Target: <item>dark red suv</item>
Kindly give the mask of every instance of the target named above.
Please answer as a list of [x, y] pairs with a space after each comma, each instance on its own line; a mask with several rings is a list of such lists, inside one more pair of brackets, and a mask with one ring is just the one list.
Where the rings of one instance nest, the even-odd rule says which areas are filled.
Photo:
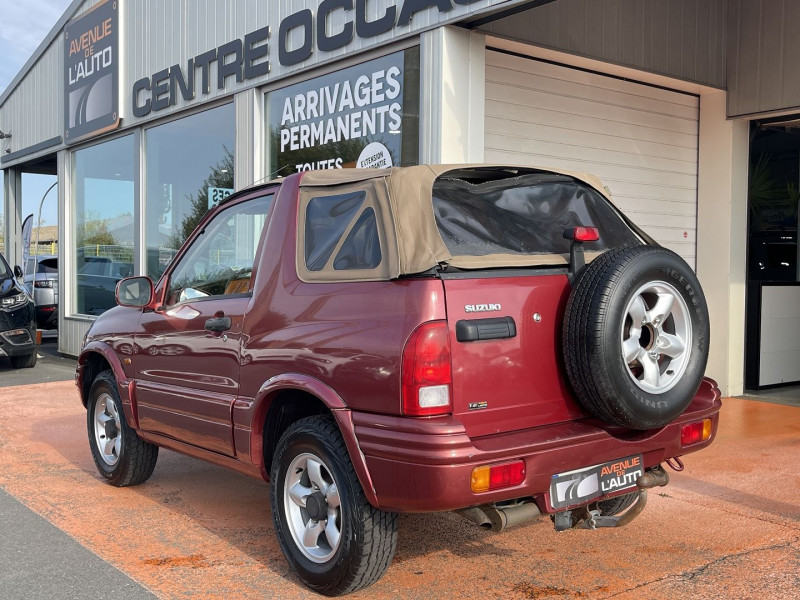
[[397, 512], [455, 510], [478, 525], [496, 530], [548, 514], [558, 530], [625, 525], [643, 509], [647, 489], [669, 481], [661, 463], [680, 465], [679, 457], [707, 446], [714, 438], [721, 402], [715, 382], [703, 378], [709, 337], [707, 307], [694, 272], [676, 254], [659, 246], [615, 209], [596, 179], [580, 174], [502, 166], [420, 166], [405, 168], [308, 172], [237, 193], [206, 216], [156, 285], [143, 276], [124, 279], [117, 287], [118, 306], [98, 318], [87, 335], [75, 378], [86, 410], [90, 447], [100, 474], [117, 487], [142, 483], [153, 473], [159, 446], [176, 450], [270, 481], [274, 526], [284, 553], [298, 576], [311, 588], [329, 596], [350, 592], [375, 582], [389, 566], [397, 539]]

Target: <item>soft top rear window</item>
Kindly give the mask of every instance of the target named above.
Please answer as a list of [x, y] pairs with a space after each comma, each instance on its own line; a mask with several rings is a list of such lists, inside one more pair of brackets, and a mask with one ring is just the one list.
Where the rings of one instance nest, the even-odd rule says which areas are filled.
[[535, 173], [520, 176], [479, 182], [445, 176], [439, 178], [433, 185], [433, 203], [437, 225], [444, 242], [452, 256], [484, 256], [498, 254], [526, 255], [539, 254], [568, 254], [570, 242], [563, 237], [564, 230], [578, 226], [597, 227], [601, 235], [599, 241], [584, 244], [587, 251], [601, 251], [620, 246], [643, 243], [605, 198], [593, 188], [568, 176], [546, 173]]

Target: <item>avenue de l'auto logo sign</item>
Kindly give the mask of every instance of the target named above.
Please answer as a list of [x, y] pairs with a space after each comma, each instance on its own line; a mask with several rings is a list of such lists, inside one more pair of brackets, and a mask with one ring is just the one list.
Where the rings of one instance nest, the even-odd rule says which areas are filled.
[[118, 0], [105, 0], [80, 15], [65, 27], [65, 134], [65, 143], [70, 144], [94, 135], [116, 128], [120, 122], [118, 109], [119, 33]]

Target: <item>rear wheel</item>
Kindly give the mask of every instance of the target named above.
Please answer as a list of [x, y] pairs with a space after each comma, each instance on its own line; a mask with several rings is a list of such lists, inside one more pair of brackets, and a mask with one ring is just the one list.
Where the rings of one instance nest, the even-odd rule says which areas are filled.
[[344, 442], [338, 429], [331, 417], [313, 416], [298, 421], [289, 427], [278, 442], [271, 472], [270, 490], [274, 525], [283, 552], [294, 571], [307, 586], [320, 593], [331, 596], [349, 593], [365, 587], [377, 581], [387, 569], [394, 555], [397, 537], [397, 515], [372, 507], [366, 499], [348, 456]]
[[127, 424], [113, 374], [109, 369], [100, 373], [93, 382], [87, 404], [87, 425], [89, 442], [93, 458], [100, 475], [111, 484], [120, 487], [135, 485], [142, 483], [150, 477], [156, 465], [158, 454], [158, 447], [141, 439], [131, 427]]

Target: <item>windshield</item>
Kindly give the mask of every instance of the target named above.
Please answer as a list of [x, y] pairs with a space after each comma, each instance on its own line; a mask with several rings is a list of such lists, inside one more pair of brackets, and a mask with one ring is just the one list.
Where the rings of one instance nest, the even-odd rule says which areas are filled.
[[448, 250], [454, 256], [463, 256], [569, 254], [570, 241], [563, 237], [564, 231], [579, 226], [596, 227], [600, 233], [600, 240], [584, 244], [587, 252], [598, 252], [621, 246], [643, 243], [605, 198], [593, 188], [568, 176], [546, 173], [536, 173], [497, 180], [481, 181], [442, 177], [433, 186], [433, 203], [438, 228]]

